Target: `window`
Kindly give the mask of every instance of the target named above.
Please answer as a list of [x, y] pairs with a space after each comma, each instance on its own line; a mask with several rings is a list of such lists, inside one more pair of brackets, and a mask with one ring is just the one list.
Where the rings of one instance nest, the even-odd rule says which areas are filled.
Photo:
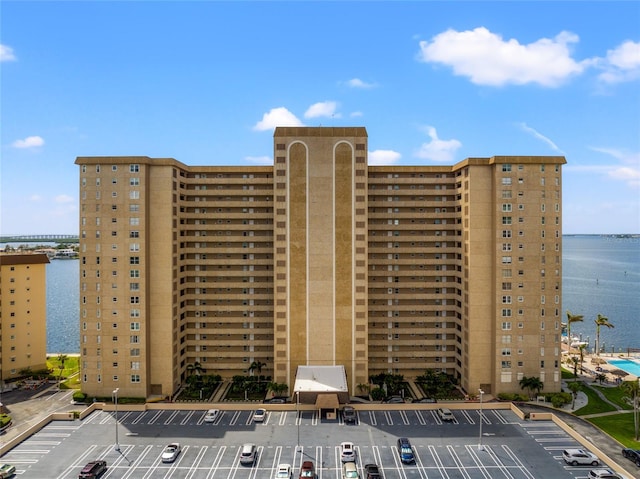
[[506, 204], [502, 204], [502, 211], [505, 212], [511, 212], [512, 210], [512, 204], [508, 203], [504, 203]]
[[502, 172], [511, 172], [511, 164], [502, 164]]
[[502, 178], [501, 181], [502, 185], [507, 186], [512, 184], [512, 179], [510, 178]]
[[512, 217], [508, 216], [503, 216], [502, 219], [502, 224], [505, 225], [511, 225], [512, 223]]
[[511, 322], [502, 322], [502, 330], [511, 330], [512, 324]]
[[139, 331], [140, 329], [140, 323], [138, 322], [131, 322], [130, 325], [130, 329], [133, 331]]
[[141, 382], [139, 374], [132, 374], [131, 377], [131, 382], [134, 383], [139, 383]]
[[139, 165], [137, 164], [133, 164], [129, 165], [129, 172], [132, 173], [136, 173], [140, 171]]
[[139, 186], [140, 182], [139, 178], [135, 177], [131, 177], [133, 178], [130, 178], [130, 186]]
[[136, 200], [140, 198], [140, 192], [136, 190], [134, 190], [129, 192], [129, 199], [134, 200]]
[[130, 270], [130, 278], [139, 278], [140, 276], [140, 270], [134, 269], [135, 270]]
[[131, 335], [130, 338], [130, 343], [135, 344], [139, 343], [139, 336], [137, 335]]
[[129, 364], [131, 364], [131, 370], [140, 370], [140, 362], [137, 361], [133, 361]]
[[140, 356], [140, 349], [138, 348], [132, 348], [130, 351], [130, 356], [135, 357]]
[[129, 258], [130, 260], [129, 264], [132, 265], [138, 265], [140, 262], [140, 260], [139, 256], [132, 256]]
[[511, 317], [512, 315], [512, 310], [509, 308], [504, 308], [501, 313], [502, 315], [502, 317]]

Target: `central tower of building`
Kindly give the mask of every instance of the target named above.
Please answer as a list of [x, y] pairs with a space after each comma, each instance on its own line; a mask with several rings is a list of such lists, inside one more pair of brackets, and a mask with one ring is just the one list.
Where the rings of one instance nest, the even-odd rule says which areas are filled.
[[274, 140], [274, 233], [275, 237], [274, 268], [274, 381], [292, 384], [299, 365], [320, 366], [344, 365], [349, 386], [354, 391], [357, 384], [367, 383], [367, 228], [366, 219], [367, 197], [367, 136], [365, 128], [281, 128], [275, 129]]

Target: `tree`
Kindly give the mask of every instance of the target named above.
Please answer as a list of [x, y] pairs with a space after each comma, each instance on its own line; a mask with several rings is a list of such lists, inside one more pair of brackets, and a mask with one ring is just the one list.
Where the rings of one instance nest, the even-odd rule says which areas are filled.
[[584, 372], [583, 366], [585, 350], [587, 346], [586, 344], [581, 344], [578, 346], [580, 361], [580, 369], [581, 373]]
[[573, 367], [574, 381], [577, 381], [578, 373], [578, 364], [580, 364], [580, 360], [579, 358], [575, 356], [571, 356], [568, 361]]
[[575, 401], [577, 397], [578, 392], [580, 391], [582, 387], [581, 383], [575, 382], [575, 381], [570, 383], [566, 386], [571, 390], [573, 399], [572, 406], [572, 411], [575, 407]]
[[635, 441], [639, 441], [639, 433], [640, 419], [639, 415], [640, 403], [640, 384], [638, 380], [634, 380], [632, 381], [623, 381], [619, 386], [625, 393], [632, 404], [633, 408], [634, 423]]
[[531, 394], [534, 390], [538, 394], [543, 388], [543, 382], [537, 377], [528, 377], [524, 376], [519, 383], [522, 389], [527, 389], [529, 392], [529, 397], [533, 396]]
[[259, 360], [252, 362], [248, 369], [252, 375], [254, 370], [257, 371], [258, 376], [257, 381], [259, 385], [260, 382], [262, 368], [267, 365], [264, 363]]
[[571, 312], [567, 310], [566, 315], [567, 313], [567, 332], [568, 344], [570, 348], [572, 340], [571, 335], [571, 324], [574, 322], [582, 322], [585, 316], [581, 315], [575, 315], [571, 314]]
[[598, 313], [596, 321], [594, 321], [596, 325], [596, 353], [599, 357], [600, 351], [600, 326], [604, 326], [608, 328], [614, 328], [614, 324], [610, 323], [608, 318]]
[[199, 376], [204, 370], [200, 362], [195, 362], [192, 364], [188, 364], [186, 368], [190, 373], [191, 376], [195, 373]]
[[69, 357], [65, 354], [59, 354], [57, 358], [59, 363], [58, 365], [59, 371], [60, 369], [58, 383], [58, 389], [60, 386], [60, 384], [62, 373], [63, 372], [65, 363], [68, 358]]

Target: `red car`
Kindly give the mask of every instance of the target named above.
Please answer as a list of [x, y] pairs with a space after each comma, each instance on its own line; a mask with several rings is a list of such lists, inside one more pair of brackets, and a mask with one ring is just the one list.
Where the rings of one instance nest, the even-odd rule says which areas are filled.
[[315, 478], [315, 470], [314, 465], [312, 461], [304, 461], [301, 467], [299, 478], [302, 479], [311, 478]]

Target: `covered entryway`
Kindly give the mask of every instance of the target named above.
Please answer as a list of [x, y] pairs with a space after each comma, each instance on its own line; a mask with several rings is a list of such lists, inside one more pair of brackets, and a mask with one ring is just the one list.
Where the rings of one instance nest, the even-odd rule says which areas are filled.
[[297, 370], [294, 388], [294, 400], [300, 404], [313, 404], [319, 412], [321, 418], [332, 419], [336, 419], [341, 404], [349, 403], [349, 394], [348, 390], [345, 370], [343, 366], [299, 366]]

